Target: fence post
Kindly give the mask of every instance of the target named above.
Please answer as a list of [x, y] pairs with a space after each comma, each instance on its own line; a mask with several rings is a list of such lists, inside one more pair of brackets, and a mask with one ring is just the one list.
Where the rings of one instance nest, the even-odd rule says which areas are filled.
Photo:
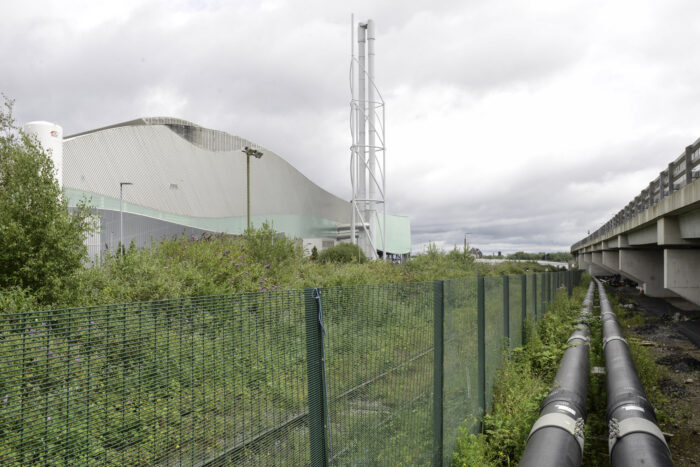
[[504, 323], [503, 334], [504, 338], [509, 339], [509, 348], [513, 348], [510, 344], [510, 331], [509, 327], [510, 323], [509, 297], [509, 276], [504, 274], [503, 279], [503, 317]]
[[486, 351], [485, 338], [485, 297], [484, 276], [477, 277], [477, 332], [478, 362], [478, 401], [481, 412], [480, 416], [483, 417], [486, 411], [486, 379], [485, 356]]
[[568, 297], [571, 297], [572, 293], [573, 285], [573, 278], [571, 272], [572, 271], [567, 271], [567, 291]]
[[526, 312], [527, 304], [527, 278], [526, 274], [522, 274], [521, 277], [521, 345], [526, 345], [526, 324], [527, 316]]
[[318, 317], [319, 312], [317, 302], [313, 297], [313, 289], [304, 289], [304, 295], [305, 303], [306, 335], [308, 394], [310, 443], [310, 458], [312, 467], [325, 467], [327, 463], [327, 451], [325, 421], [326, 417], [323, 378], [321, 329]]
[[443, 400], [444, 378], [444, 281], [436, 280], [433, 284], [434, 306], [434, 363], [433, 374], [434, 378], [433, 399], [433, 466], [442, 466], [443, 458]]

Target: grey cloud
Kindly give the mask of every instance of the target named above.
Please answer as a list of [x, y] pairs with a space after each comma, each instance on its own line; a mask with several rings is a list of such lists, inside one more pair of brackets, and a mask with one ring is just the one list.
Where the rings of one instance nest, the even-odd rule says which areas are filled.
[[[700, 7], [678, 0], [663, 5], [658, 21], [650, 20], [643, 34], [608, 30], [607, 2], [556, 2], [531, 5], [520, 2], [434, 2], [413, 0], [398, 2], [364, 0], [354, 5], [357, 21], [372, 17], [377, 21], [377, 81], [388, 103], [389, 119], [398, 107], [412, 113], [419, 122], [438, 112], [448, 112], [478, 103], [486, 94], [513, 90], [544, 89], [553, 81], [590, 67], [590, 76], [627, 94], [641, 126], [637, 134], [621, 134], [614, 142], [586, 132], [585, 123], [595, 127], [596, 114], [588, 116], [572, 149], [581, 144], [591, 151], [570, 151], [550, 145], [547, 128], [535, 129], [541, 146], [522, 153], [538, 156], [517, 171], [504, 167], [502, 177], [468, 186], [451, 167], [426, 170], [422, 160], [389, 151], [388, 197], [390, 213], [410, 215], [416, 245], [431, 241], [462, 245], [464, 231], [471, 232], [470, 243], [516, 249], [565, 248], [626, 204], [644, 185], [627, 192], [617, 189], [627, 175], [652, 170], [652, 178], [697, 137], [700, 68], [689, 45], [697, 42], [699, 30], [684, 22]], [[0, 76], [0, 90], [17, 100], [16, 113], [20, 120], [45, 119], [63, 124], [67, 134], [134, 118], [159, 109], [178, 108], [178, 117], [244, 136], [275, 151], [325, 189], [346, 199], [349, 195], [348, 158], [348, 124], [349, 6], [315, 0], [306, 2], [280, 2], [280, 8], [267, 10], [259, 2], [188, 2], [182, 3], [150, 2], [134, 7], [128, 17], [110, 20], [93, 29], [80, 29], [51, 15], [7, 14], [0, 21], [0, 60], [13, 65]], [[445, 89], [455, 98], [437, 110], [412, 98], [436, 88]], [[507, 141], [509, 128], [502, 128], [503, 140], [493, 142], [502, 149], [505, 164], [516, 165], [517, 142]], [[158, 91], [166, 94], [163, 108], [151, 102]], [[581, 110], [573, 108], [559, 118], [567, 119]], [[390, 146], [398, 129], [389, 127]], [[180, 26], [173, 13], [186, 16]], [[448, 157], [458, 159], [459, 147]], [[602, 101], [600, 113], [608, 111]]]

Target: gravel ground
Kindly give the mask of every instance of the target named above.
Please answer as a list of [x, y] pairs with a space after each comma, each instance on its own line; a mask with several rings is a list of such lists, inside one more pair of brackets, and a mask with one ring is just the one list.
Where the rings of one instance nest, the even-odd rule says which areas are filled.
[[639, 313], [643, 318], [643, 324], [628, 327], [627, 331], [630, 337], [637, 337], [648, 349], [658, 365], [665, 367], [667, 376], [659, 382], [661, 391], [669, 400], [659, 408], [669, 414], [672, 421], [662, 425], [661, 429], [671, 435], [669, 442], [674, 462], [676, 466], [700, 465], [700, 308], [694, 305], [679, 299], [666, 300], [639, 295], [638, 290], [628, 287], [608, 288], [608, 292], [617, 296], [620, 304], [633, 314]]

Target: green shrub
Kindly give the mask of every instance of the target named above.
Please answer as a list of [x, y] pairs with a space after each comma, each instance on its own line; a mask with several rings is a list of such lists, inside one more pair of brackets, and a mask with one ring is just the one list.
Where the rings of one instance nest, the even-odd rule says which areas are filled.
[[5, 98], [0, 116], [0, 288], [17, 287], [30, 290], [41, 304], [56, 303], [65, 292], [73, 289], [73, 274], [82, 267], [87, 254], [83, 239], [93, 228], [88, 207], [84, 201], [80, 202], [72, 214], [68, 212], [67, 202], [55, 177], [53, 162], [35, 138], [28, 136], [15, 126], [12, 114], [12, 102]]
[[0, 288], [0, 315], [7, 314], [27, 313], [37, 308], [36, 299], [26, 290], [14, 287], [3, 290]]
[[295, 242], [276, 232], [271, 224], [263, 223], [262, 227], [258, 229], [253, 228], [246, 230], [245, 237], [245, 245], [247, 253], [253, 260], [263, 264], [278, 264], [301, 256], [301, 250], [296, 246]]
[[322, 251], [319, 255], [319, 261], [323, 263], [338, 263], [342, 264], [356, 262], [363, 263], [367, 262], [367, 258], [357, 245], [350, 243], [342, 243]]

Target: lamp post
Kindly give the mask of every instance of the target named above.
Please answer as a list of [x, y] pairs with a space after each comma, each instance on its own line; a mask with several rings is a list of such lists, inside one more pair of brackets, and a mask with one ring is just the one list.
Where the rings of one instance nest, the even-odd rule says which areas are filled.
[[250, 230], [251, 226], [250, 213], [250, 157], [253, 156], [259, 159], [264, 154], [260, 151], [246, 146], [242, 151], [246, 154], [247, 158], [247, 214], [247, 230]]
[[120, 244], [120, 253], [122, 252], [123, 244], [123, 186], [128, 185], [133, 185], [133, 183], [129, 182], [121, 182], [119, 183], [120, 187]]

